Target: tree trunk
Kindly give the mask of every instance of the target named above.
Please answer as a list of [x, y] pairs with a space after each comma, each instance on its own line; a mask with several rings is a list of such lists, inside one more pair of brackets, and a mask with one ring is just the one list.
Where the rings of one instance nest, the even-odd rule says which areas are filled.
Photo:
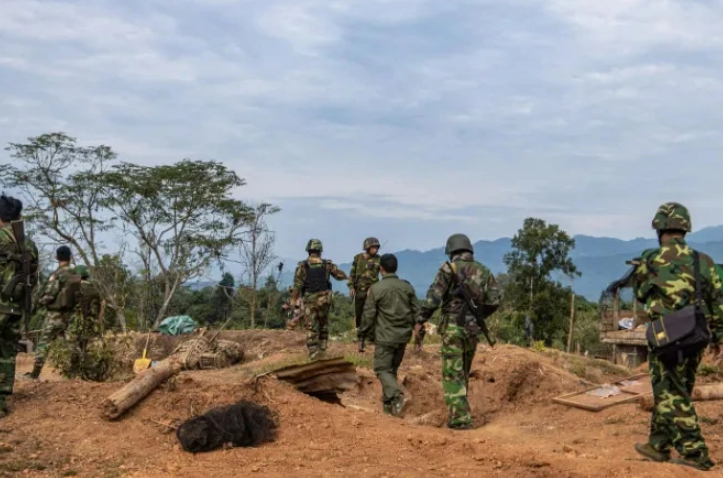
[[567, 353], [571, 353], [572, 349], [572, 345], [574, 328], [575, 306], [575, 296], [574, 291], [571, 295], [571, 305], [570, 316], [569, 331], [567, 347]]
[[122, 332], [126, 334], [127, 326], [127, 320], [126, 320], [124, 308], [120, 307], [116, 307], [115, 309], [116, 317], [117, 320]]
[[148, 370], [140, 374], [122, 388], [105, 399], [102, 405], [102, 417], [108, 420], [116, 419], [143, 399], [155, 389], [164, 382], [181, 371], [182, 365], [180, 361], [176, 358], [170, 358], [160, 362], [155, 366]]
[[250, 313], [251, 329], [255, 328], [255, 320], [256, 304], [257, 296], [255, 286], [255, 280], [254, 282], [254, 287], [252, 291], [251, 302]]

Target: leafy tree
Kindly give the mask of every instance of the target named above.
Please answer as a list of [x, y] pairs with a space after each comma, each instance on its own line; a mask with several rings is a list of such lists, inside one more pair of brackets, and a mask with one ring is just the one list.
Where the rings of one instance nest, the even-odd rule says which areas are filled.
[[233, 196], [234, 190], [246, 183], [220, 162], [208, 161], [197, 161], [186, 159], [176, 164], [151, 167], [124, 163], [115, 166], [102, 177], [107, 204], [122, 221], [122, 227], [133, 232], [142, 246], [147, 249], [149, 262], [159, 271], [158, 276], [163, 288], [163, 300], [155, 318], [154, 326], [158, 326], [165, 316], [172, 298], [179, 288], [190, 279], [200, 276], [214, 261], [223, 261], [229, 249], [240, 245], [243, 241], [243, 229], [253, 218], [251, 209]]
[[113, 310], [122, 329], [126, 327], [123, 286], [112, 281], [122, 276], [99, 271], [107, 262], [100, 236], [112, 226], [113, 219], [105, 208], [103, 184], [96, 179], [108, 170], [116, 155], [109, 146], [79, 146], [76, 139], [61, 132], [56, 132], [28, 138], [27, 143], [10, 143], [6, 149], [15, 162], [4, 165], [0, 172], [0, 181], [20, 191], [26, 204], [24, 215], [35, 231], [54, 243], [68, 243], [76, 250], [76, 259], [89, 267], [92, 274], [104, 277], [98, 283], [109, 308]]
[[213, 314], [209, 321], [210, 323], [219, 322], [225, 322], [229, 317], [233, 307], [235, 288], [235, 281], [232, 274], [226, 272], [214, 290], [212, 299], [213, 303]]
[[565, 319], [569, 313], [569, 299], [572, 291], [551, 278], [556, 273], [572, 278], [581, 275], [569, 255], [576, 241], [556, 225], [546, 223], [543, 219], [528, 218], [512, 240], [513, 250], [504, 256], [504, 261], [508, 268], [508, 275], [505, 279], [503, 301], [506, 308], [517, 311], [514, 321], [521, 326], [524, 316], [520, 311], [528, 311], [535, 324], [536, 335], [544, 338], [547, 343], [565, 342], [565, 331], [569, 326]]

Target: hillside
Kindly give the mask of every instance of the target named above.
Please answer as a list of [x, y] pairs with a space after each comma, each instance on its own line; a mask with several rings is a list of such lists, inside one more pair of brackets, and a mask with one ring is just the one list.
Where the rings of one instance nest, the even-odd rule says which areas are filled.
[[[623, 275], [628, 269], [625, 261], [639, 255], [646, 249], [657, 247], [657, 240], [650, 238], [638, 238], [631, 240], [624, 240], [613, 238], [575, 235], [576, 247], [571, 255], [582, 274], [573, 284], [575, 291], [590, 300], [597, 301], [601, 292], [609, 283]], [[444, 255], [444, 247], [426, 251], [406, 250], [395, 252], [399, 260], [399, 274], [413, 285], [420, 297], [424, 295], [439, 267], [447, 259]], [[474, 244], [476, 257], [496, 274], [507, 271], [503, 261], [504, 254], [510, 251], [511, 239], [501, 238], [493, 241], [479, 241]], [[689, 242], [691, 246], [710, 255], [718, 262], [723, 262], [723, 226], [703, 229], [689, 235]], [[295, 260], [287, 259], [287, 269], [282, 278], [284, 284], [291, 285]], [[334, 289], [340, 291], [346, 292], [346, 285], [335, 282]], [[340, 267], [348, 273], [350, 269], [351, 263], [341, 263]], [[339, 258], [332, 258], [339, 264]]]

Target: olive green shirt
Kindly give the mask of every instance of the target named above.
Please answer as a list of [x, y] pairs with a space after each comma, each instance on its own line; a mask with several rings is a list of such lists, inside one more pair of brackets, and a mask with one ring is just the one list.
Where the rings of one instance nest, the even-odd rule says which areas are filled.
[[419, 311], [414, 288], [406, 281], [401, 279], [395, 274], [388, 274], [380, 281], [370, 287], [366, 301], [359, 335], [359, 339], [366, 339], [373, 329], [375, 334], [374, 341], [378, 344], [393, 344], [408, 343], [411, 339], [416, 317]]

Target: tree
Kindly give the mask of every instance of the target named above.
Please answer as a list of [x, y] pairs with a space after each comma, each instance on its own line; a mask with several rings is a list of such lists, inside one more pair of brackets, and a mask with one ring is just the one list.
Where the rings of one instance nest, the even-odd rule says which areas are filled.
[[178, 288], [190, 279], [200, 276], [214, 261], [222, 261], [229, 249], [239, 246], [243, 241], [243, 229], [253, 218], [250, 208], [232, 196], [235, 189], [246, 183], [220, 162], [208, 161], [197, 161], [186, 159], [176, 164], [151, 167], [122, 163], [103, 175], [106, 203], [123, 222], [123, 228], [134, 233], [142, 247], [147, 248], [150, 262], [159, 270], [158, 277], [163, 287], [163, 300], [155, 318], [154, 327], [158, 326], [164, 317], [171, 301]]
[[580, 274], [569, 255], [575, 244], [575, 240], [557, 226], [536, 218], [528, 218], [512, 240], [512, 251], [505, 255], [504, 261], [508, 268], [509, 277], [505, 286], [504, 303], [512, 309], [518, 311], [524, 310], [529, 312], [535, 323], [537, 332], [549, 343], [565, 340], [565, 331], [569, 323], [564, 319], [569, 313], [569, 301], [571, 290], [564, 287], [557, 281], [552, 280], [551, 276], [557, 272], [572, 279]]
[[[24, 215], [36, 232], [56, 244], [69, 243], [77, 253], [76, 259], [89, 267], [92, 274], [97, 274], [106, 262], [100, 235], [111, 227], [113, 220], [104, 206], [103, 184], [96, 179], [107, 171], [110, 163], [116, 159], [116, 155], [110, 147], [103, 145], [82, 147], [77, 145], [77, 140], [61, 132], [56, 132], [28, 138], [27, 143], [10, 143], [6, 150], [16, 162], [4, 166], [0, 173], [1, 182], [20, 191], [26, 204]], [[124, 288], [118, 284], [103, 282], [102, 293], [109, 307], [114, 311], [120, 327], [125, 331], [124, 296], [120, 291]], [[116, 277], [100, 273], [110, 279]]]
[[255, 206], [251, 218], [246, 239], [241, 245], [241, 262], [244, 267], [244, 274], [250, 286], [250, 299], [249, 303], [251, 328], [255, 328], [255, 321], [257, 305], [259, 279], [276, 258], [273, 251], [275, 240], [274, 234], [269, 231], [266, 221], [267, 217], [278, 212], [279, 208], [266, 203], [262, 203]]
[[235, 281], [231, 273], [224, 273], [222, 279], [217, 285], [213, 293], [212, 303], [213, 307], [213, 316], [211, 322], [225, 322], [228, 318], [232, 310], [234, 302], [235, 285]]

